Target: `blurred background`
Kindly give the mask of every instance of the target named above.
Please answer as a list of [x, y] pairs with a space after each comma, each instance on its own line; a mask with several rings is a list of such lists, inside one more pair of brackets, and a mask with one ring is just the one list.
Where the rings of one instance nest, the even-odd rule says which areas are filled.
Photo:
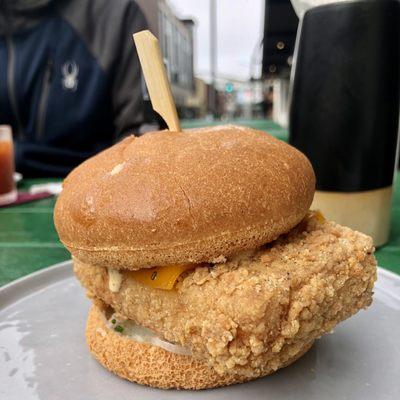
[[150, 28], [160, 40], [179, 115], [184, 120], [195, 120], [222, 121], [238, 119], [270, 118], [286, 128], [288, 122], [288, 100], [289, 80], [298, 20], [290, 0], [211, 0], [207, 1], [185, 0], [137, 0], [146, 15]]
[[128, 134], [138, 135], [165, 127], [164, 121], [153, 111], [141, 73], [141, 69], [131, 34], [149, 28], [159, 40], [181, 123], [184, 128], [223, 123], [233, 121], [268, 131], [287, 141], [287, 135], [283, 129], [288, 127], [289, 80], [298, 21], [290, 0], [111, 0], [0, 0], [0, 124], [10, 126], [14, 142], [16, 170], [26, 177], [64, 177], [81, 162], [110, 146]]

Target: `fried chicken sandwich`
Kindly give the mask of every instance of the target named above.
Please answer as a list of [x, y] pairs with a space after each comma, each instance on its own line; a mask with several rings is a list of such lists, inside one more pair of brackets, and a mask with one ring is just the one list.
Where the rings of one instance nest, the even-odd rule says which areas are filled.
[[373, 242], [365, 235], [326, 220], [320, 213], [309, 210], [314, 195], [315, 177], [308, 159], [294, 148], [260, 131], [238, 126], [221, 126], [176, 132], [161, 131], [139, 137], [129, 137], [78, 166], [66, 179], [55, 209], [55, 224], [61, 240], [72, 254], [75, 273], [94, 303], [87, 320], [86, 337], [90, 351], [103, 366], [121, 377], [138, 383], [160, 388], [202, 389], [242, 382], [264, 376], [290, 364], [307, 352], [317, 338], [333, 329], [336, 324], [370, 305], [376, 273]]

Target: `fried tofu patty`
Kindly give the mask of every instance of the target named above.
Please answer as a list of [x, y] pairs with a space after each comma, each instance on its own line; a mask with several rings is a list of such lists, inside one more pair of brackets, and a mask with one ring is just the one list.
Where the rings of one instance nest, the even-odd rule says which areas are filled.
[[310, 213], [299, 225], [275, 241], [255, 250], [239, 254], [223, 263], [207, 266], [201, 266], [182, 275], [173, 290], [155, 289], [133, 280], [128, 271], [122, 271], [122, 283], [117, 293], [109, 290], [108, 268], [81, 263], [78, 259], [74, 259], [74, 271], [91, 298], [100, 303], [110, 306], [120, 315], [152, 330], [166, 340], [190, 348], [193, 356], [206, 362], [221, 374], [231, 373], [251, 377], [260, 375], [260, 371], [279, 368], [282, 360], [289, 358], [321, 335], [332, 330], [336, 324], [371, 304], [373, 287], [376, 276], [376, 262], [372, 240], [367, 236], [331, 222], [319, 219], [314, 213]]

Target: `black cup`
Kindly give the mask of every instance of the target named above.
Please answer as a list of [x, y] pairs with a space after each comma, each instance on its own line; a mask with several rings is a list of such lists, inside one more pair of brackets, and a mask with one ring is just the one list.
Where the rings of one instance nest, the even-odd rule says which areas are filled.
[[339, 3], [316, 7], [305, 13], [300, 29], [292, 88], [290, 118], [290, 143], [306, 154], [314, 167], [317, 178], [317, 189], [324, 191], [352, 192], [376, 189], [392, 185], [395, 165], [398, 131], [400, 76], [400, 2], [396, 0], [377, 0]]

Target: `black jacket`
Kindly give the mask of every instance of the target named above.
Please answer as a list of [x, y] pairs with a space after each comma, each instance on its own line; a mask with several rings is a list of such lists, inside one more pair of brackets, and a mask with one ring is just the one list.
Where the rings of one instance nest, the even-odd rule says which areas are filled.
[[132, 33], [146, 28], [145, 18], [136, 3], [129, 0], [0, 0], [0, 123], [12, 125], [15, 141], [17, 170], [27, 176], [64, 176], [73, 168], [87, 158], [112, 144], [119, 136], [136, 129], [142, 121], [143, 101], [140, 66], [132, 39]]

